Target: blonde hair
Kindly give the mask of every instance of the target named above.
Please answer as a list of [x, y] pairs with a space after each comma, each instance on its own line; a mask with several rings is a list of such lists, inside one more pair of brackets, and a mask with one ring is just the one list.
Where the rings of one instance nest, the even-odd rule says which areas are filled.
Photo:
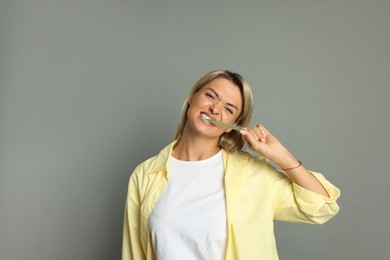
[[[177, 140], [176, 144], [178, 143], [181, 137], [186, 123], [188, 119], [187, 116], [187, 112], [189, 108], [189, 99], [195, 95], [198, 92], [206, 85], [213, 80], [219, 78], [223, 78], [228, 80], [238, 87], [240, 90], [242, 98], [242, 107], [241, 112], [236, 121], [237, 124], [244, 127], [248, 126], [250, 121], [253, 109], [253, 98], [251, 89], [249, 85], [241, 75], [227, 70], [215, 70], [207, 73], [197, 81], [191, 89], [182, 107], [180, 121], [173, 140]], [[242, 149], [245, 143], [240, 133], [233, 130], [229, 132], [222, 134], [220, 137], [218, 145], [222, 148], [228, 151], [237, 151]]]

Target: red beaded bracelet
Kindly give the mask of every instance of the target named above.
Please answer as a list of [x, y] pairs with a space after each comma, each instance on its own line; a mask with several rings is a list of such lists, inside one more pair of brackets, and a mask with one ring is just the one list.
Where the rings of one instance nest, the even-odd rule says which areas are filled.
[[286, 171], [298, 168], [302, 165], [302, 162], [299, 160], [298, 159], [299, 165], [298, 166], [290, 168], [283, 169], [281, 170]]

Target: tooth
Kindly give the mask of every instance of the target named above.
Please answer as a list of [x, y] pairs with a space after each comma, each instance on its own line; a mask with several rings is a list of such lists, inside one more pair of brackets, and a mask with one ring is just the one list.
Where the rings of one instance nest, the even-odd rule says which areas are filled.
[[201, 113], [202, 117], [206, 119], [210, 119], [208, 116], [202, 113], [202, 115]]

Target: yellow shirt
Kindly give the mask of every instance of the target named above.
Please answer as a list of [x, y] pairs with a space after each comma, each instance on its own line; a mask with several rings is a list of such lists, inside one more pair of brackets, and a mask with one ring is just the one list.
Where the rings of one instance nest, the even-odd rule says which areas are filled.
[[[244, 152], [237, 152], [233, 153], [223, 150], [223, 160], [225, 173], [224, 177], [228, 234], [226, 260], [274, 260], [278, 259], [274, 234], [273, 220], [318, 224], [322, 224], [337, 214], [339, 210], [336, 200], [340, 195], [340, 190], [328, 181], [319, 173], [311, 172], [320, 182], [329, 194], [329, 198], [303, 188], [292, 182], [288, 176], [272, 167], [266, 159], [254, 157]], [[169, 178], [169, 157], [174, 143], [171, 143], [157, 155], [138, 165], [130, 177], [126, 202], [124, 221], [122, 255], [122, 260], [155, 260], [148, 224], [150, 216], [154, 206], [168, 184]]]

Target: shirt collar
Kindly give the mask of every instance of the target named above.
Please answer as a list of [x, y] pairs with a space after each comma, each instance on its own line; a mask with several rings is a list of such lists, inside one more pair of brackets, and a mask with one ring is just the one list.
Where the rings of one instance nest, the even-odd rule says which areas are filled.
[[[179, 140], [174, 140], [174, 141], [161, 150], [157, 156], [156, 155], [156, 160], [154, 164], [150, 169], [149, 173], [147, 174], [154, 174], [162, 170], [165, 170], [166, 178], [167, 176], [168, 178], [166, 169], [169, 167], [170, 159], [169, 159], [172, 152], [174, 146], [177, 142]], [[230, 155], [233, 154], [229, 152], [224, 149], [222, 149], [223, 162], [224, 168], [225, 170], [233, 165], [237, 166], [233, 168], [237, 170], [241, 167], [238, 167], [248, 160], [246, 157], [243, 161], [242, 159], [244, 158], [239, 158], [242, 160], [237, 161], [238, 158]], [[236, 175], [238, 174], [234, 174], [232, 175]], [[227, 174], [230, 175], [232, 174]]]
[[174, 141], [161, 150], [157, 155], [156, 158], [154, 165], [150, 169], [148, 174], [153, 174], [158, 172], [159, 171], [167, 168], [169, 163], [169, 158], [172, 153], [173, 148], [177, 141], [178, 140], [174, 140]]

